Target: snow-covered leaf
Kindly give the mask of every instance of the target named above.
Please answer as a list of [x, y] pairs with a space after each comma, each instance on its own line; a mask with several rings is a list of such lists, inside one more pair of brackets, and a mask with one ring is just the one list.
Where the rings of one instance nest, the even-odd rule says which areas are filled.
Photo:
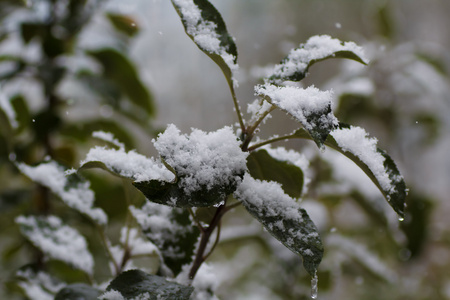
[[19, 280], [18, 284], [23, 290], [28, 299], [35, 300], [53, 300], [56, 293], [62, 288], [67, 285], [66, 284], [44, 272], [34, 270], [33, 266], [28, 265], [17, 271], [16, 275]]
[[131, 212], [141, 227], [145, 235], [151, 242], [157, 246], [161, 254], [165, 264], [172, 272], [175, 276], [179, 274], [183, 265], [189, 264], [192, 260], [194, 254], [194, 250], [200, 233], [197, 227], [191, 222], [189, 212], [185, 209], [177, 208], [173, 208], [163, 205], [147, 202], [141, 209], [130, 207]]
[[314, 36], [308, 39], [306, 43], [295, 49], [291, 50], [287, 57], [283, 59], [281, 63], [275, 66], [269, 77], [269, 82], [276, 84], [281, 84], [286, 81], [299, 81], [306, 77], [308, 70], [314, 63], [331, 58], [342, 58], [351, 59], [366, 65], [367, 61], [364, 57], [363, 49], [352, 42], [346, 42], [344, 43], [327, 35], [322, 35], [320, 36]]
[[188, 300], [193, 291], [193, 287], [181, 285], [174, 282], [170, 282], [159, 276], [151, 275], [139, 270], [131, 270], [122, 273], [110, 283], [106, 290], [109, 291], [115, 291], [121, 294], [124, 299], [133, 299], [150, 300], [169, 299]]
[[93, 258], [88, 249], [87, 243], [84, 237], [76, 230], [66, 225], [56, 216], [20, 216], [15, 219], [20, 227], [22, 234], [34, 244], [38, 248], [52, 259], [60, 260], [69, 264], [78, 269], [82, 270], [88, 274], [92, 275], [94, 264]]
[[289, 249], [303, 258], [303, 264], [307, 272], [314, 277], [323, 256], [323, 246], [317, 229], [305, 210], [301, 208], [297, 202], [286, 194], [278, 183], [274, 182], [261, 181], [253, 178], [247, 174], [235, 193], [235, 197], [241, 201], [248, 212], [260, 222], [267, 230], [271, 234]]
[[288, 162], [279, 160], [272, 157], [265, 149], [253, 152], [252, 151], [247, 160], [248, 170], [251, 176], [256, 179], [270, 181], [275, 181], [280, 183], [285, 193], [294, 198], [298, 198], [301, 196], [302, 192], [304, 177], [302, 169]]
[[234, 40], [229, 34], [227, 30], [226, 25], [217, 9], [207, 0], [171, 0], [182, 21], [184, 27], [187, 34], [203, 52], [209, 56], [222, 70], [231, 89], [237, 86], [237, 82], [233, 77], [233, 72], [238, 69], [237, 60], [237, 49]]
[[99, 290], [89, 285], [81, 283], [76, 283], [68, 285], [60, 290], [55, 296], [54, 300], [96, 300], [102, 294]]
[[105, 225], [107, 222], [107, 216], [102, 209], [93, 207], [95, 197], [94, 193], [90, 188], [90, 183], [84, 180], [74, 173], [67, 175], [65, 173], [65, 168], [53, 161], [48, 161], [35, 166], [29, 166], [23, 163], [16, 164], [20, 171], [32, 180], [48, 188], [54, 193], [61, 198], [65, 204], [81, 213], [86, 215], [95, 222], [100, 225]]
[[[369, 138], [365, 130], [359, 127], [351, 126], [344, 124], [340, 124], [339, 128], [331, 132], [324, 144], [342, 153], [354, 162], [364, 171], [380, 190], [388, 202], [399, 216], [403, 218], [404, 216], [405, 202], [407, 194], [406, 184], [395, 163], [387, 153], [377, 147], [377, 138]], [[304, 138], [309, 138], [307, 133], [302, 128], [295, 133], [295, 137]]]
[[255, 86], [255, 93], [289, 114], [303, 126], [309, 133], [318, 146], [322, 147], [329, 133], [338, 126], [338, 121], [334, 115], [331, 108], [332, 95], [332, 91], [321, 91], [313, 86], [304, 89], [290, 86], [282, 87], [267, 83]]

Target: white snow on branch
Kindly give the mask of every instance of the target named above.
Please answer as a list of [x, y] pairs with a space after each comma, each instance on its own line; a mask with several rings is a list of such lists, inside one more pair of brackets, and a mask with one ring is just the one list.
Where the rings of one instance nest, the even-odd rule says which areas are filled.
[[[332, 91], [322, 91], [312, 86], [305, 89], [291, 86], [281, 87], [267, 83], [263, 85], [258, 85], [254, 88], [257, 95], [268, 97], [273, 104], [286, 111], [299, 121], [304, 125], [306, 130], [312, 130], [315, 126], [321, 127], [332, 128], [338, 124], [338, 121], [331, 111], [327, 115], [324, 114], [331, 105], [332, 97]], [[320, 124], [316, 124], [311, 120], [307, 120], [308, 116], [323, 114], [319, 119]]]
[[350, 128], [336, 129], [330, 133], [337, 143], [340, 148], [353, 154], [359, 158], [363, 163], [367, 165], [379, 183], [382, 189], [390, 194], [395, 187], [392, 183], [388, 173], [385, 168], [384, 165], [385, 158], [377, 151], [377, 139], [369, 137], [367, 132], [363, 128], [352, 126]]
[[140, 154], [133, 150], [126, 152], [123, 148], [119, 149], [109, 149], [97, 146], [97, 147], [90, 149], [86, 156], [85, 160], [81, 161], [81, 166], [89, 162], [101, 162], [110, 170], [124, 177], [130, 178], [137, 182], [153, 180], [173, 181], [175, 177], [173, 173], [168, 170], [161, 162], [157, 162], [154, 158], [149, 158]]
[[240, 175], [247, 169], [246, 164], [246, 159], [249, 153], [241, 151], [240, 144], [231, 127], [225, 127], [213, 132], [205, 132], [197, 129], [193, 129], [190, 135], [181, 134], [179, 129], [172, 124], [168, 126], [165, 132], [160, 134], [157, 139], [153, 141], [155, 147], [168, 164], [173, 167], [180, 178], [180, 185], [188, 195], [195, 191], [200, 190], [203, 186], [210, 190], [213, 186], [222, 185], [226, 185], [240, 181]]
[[305, 73], [311, 61], [323, 59], [332, 56], [337, 52], [344, 51], [350, 51], [354, 53], [367, 63], [368, 61], [365, 56], [362, 48], [358, 46], [353, 42], [348, 42], [342, 43], [339, 39], [334, 39], [327, 35], [322, 35], [318, 36], [313, 36], [304, 44], [303, 44], [298, 48], [291, 50], [287, 57], [282, 63], [275, 65], [271, 73], [273, 76], [281, 78], [291, 76], [297, 73]]
[[94, 193], [90, 188], [90, 183], [86, 181], [76, 183], [74, 186], [70, 186], [68, 179], [65, 174], [64, 168], [54, 161], [50, 161], [36, 166], [29, 166], [23, 163], [19, 163], [17, 166], [21, 172], [35, 182], [40, 184], [50, 189], [54, 193], [59, 196], [66, 205], [90, 217], [94, 221], [100, 225], [105, 225], [107, 222], [107, 216], [101, 208], [93, 208], [95, 197]]
[[20, 225], [22, 233], [37, 247], [51, 258], [63, 261], [91, 275], [93, 274], [94, 261], [92, 256], [88, 249], [87, 243], [85, 239], [79, 232], [72, 228], [63, 224], [63, 222], [56, 216], [39, 217], [31, 216], [27, 217], [23, 216], [16, 217], [16, 222]]

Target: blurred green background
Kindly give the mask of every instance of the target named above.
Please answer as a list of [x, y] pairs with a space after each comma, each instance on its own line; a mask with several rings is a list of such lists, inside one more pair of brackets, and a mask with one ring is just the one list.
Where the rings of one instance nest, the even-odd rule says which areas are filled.
[[[211, 1], [222, 14], [229, 31], [236, 39], [240, 69], [237, 94], [243, 109], [254, 100], [253, 87], [264, 73], [264, 67], [278, 63], [289, 51], [313, 35], [323, 34], [362, 45], [371, 61], [367, 67], [348, 61], [329, 61], [314, 66], [304, 84], [333, 90], [335, 95], [335, 115], [342, 121], [364, 127], [395, 160], [410, 189], [406, 219], [400, 223], [371, 182], [347, 160], [329, 150], [322, 154], [307, 142], [279, 143], [284, 146], [301, 151], [310, 160], [308, 193], [304, 196], [303, 204], [321, 231], [326, 253], [319, 274], [319, 299], [450, 299], [450, 224], [447, 216], [450, 212], [450, 161], [448, 154], [450, 147], [450, 51], [450, 2], [446, 0], [277, 0]], [[169, 123], [173, 123], [186, 133], [191, 127], [212, 130], [237, 122], [227, 84], [219, 68], [193, 44], [185, 34], [178, 16], [169, 1], [157, 0], [104, 1], [0, 0], [0, 103], [11, 103], [17, 114], [15, 124], [10, 123], [3, 105], [0, 114], [0, 235], [1, 242], [0, 299], [20, 298], [20, 290], [14, 282], [14, 272], [25, 264], [43, 261], [21, 236], [13, 219], [20, 214], [52, 212], [64, 217], [88, 236], [94, 254], [100, 252], [92, 230], [82, 217], [70, 212], [48, 193], [19, 174], [11, 160], [33, 164], [50, 157], [70, 167], [76, 167], [89, 148], [99, 142], [89, 137], [92, 130], [112, 131], [127, 147], [148, 155], [154, 154], [150, 140]], [[210, 261], [218, 288], [219, 299], [308, 299], [310, 286], [308, 276], [302, 269], [300, 260], [282, 247], [238, 209], [227, 217], [220, 244]], [[93, 173], [88, 176], [97, 195], [96, 204], [104, 209], [118, 227], [125, 217], [124, 189], [122, 183], [103, 173]], [[283, 114], [276, 114], [261, 129], [261, 137], [290, 132], [297, 127]], [[69, 282], [80, 280], [80, 276], [61, 266], [54, 265], [49, 268]], [[106, 271], [99, 268], [97, 276], [106, 280]]]

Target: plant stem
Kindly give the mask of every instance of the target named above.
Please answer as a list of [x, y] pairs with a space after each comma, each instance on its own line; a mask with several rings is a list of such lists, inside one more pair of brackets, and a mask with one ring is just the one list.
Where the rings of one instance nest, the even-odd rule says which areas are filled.
[[112, 275], [117, 275], [120, 273], [120, 269], [119, 265], [115, 259], [109, 247], [109, 243], [103, 228], [99, 226], [97, 226], [100, 237], [102, 242], [109, 257], [111, 262], [113, 263], [115, 272], [116, 273]]
[[234, 89], [232, 80], [227, 80], [230, 90], [234, 104], [234, 105], [237, 115], [242, 132], [245, 133], [246, 130], [244, 121], [240, 110], [238, 101]]
[[210, 238], [212, 234], [215, 229], [220, 223], [221, 218], [226, 211], [225, 208], [225, 204], [222, 204], [217, 210], [209, 226], [206, 229], [205, 227], [203, 232], [201, 232], [201, 237], [199, 246], [191, 268], [189, 274], [189, 279], [192, 280], [195, 276], [198, 270], [207, 257], [204, 254]]

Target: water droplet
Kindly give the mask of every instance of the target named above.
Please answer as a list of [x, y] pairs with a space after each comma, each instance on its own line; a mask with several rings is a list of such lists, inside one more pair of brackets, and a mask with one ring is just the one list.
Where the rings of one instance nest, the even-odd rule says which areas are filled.
[[401, 222], [405, 221], [404, 220], [404, 217], [400, 216], [399, 216], [398, 220]]
[[340, 23], [336, 23], [335, 26], [336, 28], [340, 29], [342, 27]]
[[35, 123], [35, 119], [32, 119], [32, 122]]
[[313, 278], [311, 280], [311, 298], [313, 299], [317, 299], [318, 295], [318, 278], [316, 273]]

